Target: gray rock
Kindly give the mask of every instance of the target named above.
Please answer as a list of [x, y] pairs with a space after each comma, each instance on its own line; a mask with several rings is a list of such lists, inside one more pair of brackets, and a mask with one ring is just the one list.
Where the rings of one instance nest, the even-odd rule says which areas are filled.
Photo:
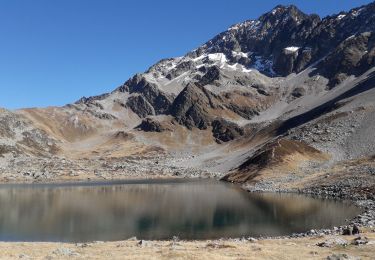
[[360, 236], [356, 238], [351, 241], [351, 244], [356, 245], [364, 245], [368, 243], [369, 241], [367, 237]]
[[160, 122], [152, 118], [147, 118], [142, 120], [141, 124], [136, 127], [136, 129], [139, 129], [146, 132], [158, 132], [169, 131], [173, 131], [173, 128], [171, 124], [164, 122]]
[[347, 227], [343, 229], [343, 231], [342, 235], [352, 235], [352, 229], [349, 227]]
[[361, 233], [360, 232], [360, 231], [357, 225], [353, 225], [352, 233], [353, 235]]
[[249, 237], [247, 240], [250, 242], [254, 243], [258, 241], [258, 240], [252, 237]]
[[328, 248], [334, 247], [339, 245], [340, 246], [346, 246], [350, 243], [346, 240], [338, 237], [333, 237], [335, 238], [331, 238], [323, 242], [318, 243], [317, 246], [322, 247], [330, 247]]
[[326, 260], [358, 260], [360, 259], [356, 257], [352, 257], [346, 254], [338, 253], [340, 254], [333, 254], [329, 256], [327, 256]]
[[178, 95], [172, 105], [171, 109], [171, 113], [176, 119], [179, 123], [184, 125], [189, 128], [196, 127], [200, 129], [206, 129], [210, 125], [212, 118], [209, 114], [208, 110], [212, 105], [211, 95], [207, 91], [200, 87], [195, 85], [189, 85]]
[[212, 131], [213, 135], [217, 141], [218, 142], [227, 142], [235, 139], [243, 135], [244, 134], [244, 130], [236, 124], [225, 120], [223, 119], [217, 119], [212, 122]]
[[137, 245], [142, 247], [149, 246], [150, 245], [149, 241], [141, 240], [137, 243]]
[[132, 96], [128, 98], [128, 102], [127, 100], [126, 106], [132, 109], [134, 113], [136, 113], [138, 116], [142, 118], [147, 116], [150, 115], [155, 115], [155, 111], [151, 104], [141, 95], [135, 95], [137, 96]]
[[58, 256], [67, 256], [69, 257], [73, 256], [77, 256], [81, 255], [71, 249], [62, 247], [60, 248], [58, 248], [51, 253]]

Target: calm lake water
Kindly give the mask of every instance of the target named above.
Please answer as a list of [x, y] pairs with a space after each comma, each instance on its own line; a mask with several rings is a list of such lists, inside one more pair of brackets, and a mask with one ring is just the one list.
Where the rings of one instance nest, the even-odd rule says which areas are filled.
[[78, 242], [100, 240], [122, 240], [135, 236], [140, 239], [169, 239], [175, 236], [185, 239], [210, 239], [214, 238], [271, 235], [284, 235], [319, 228], [327, 228], [346, 223], [344, 219], [349, 219], [361, 212], [358, 208], [347, 203], [331, 200], [316, 199], [300, 195], [278, 194], [250, 194], [233, 185], [214, 181], [198, 180], [194, 181], [178, 180], [144, 180], [109, 183], [95, 183], [24, 185], [0, 185], [0, 240], [7, 241], [63, 241]]

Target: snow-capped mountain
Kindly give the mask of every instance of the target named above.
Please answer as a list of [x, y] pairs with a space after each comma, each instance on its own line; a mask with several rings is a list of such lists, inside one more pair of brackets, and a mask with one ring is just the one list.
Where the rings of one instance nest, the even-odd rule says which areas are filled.
[[[226, 173], [231, 172], [227, 180], [242, 181], [252, 180], [265, 167], [287, 161], [283, 156], [296, 156], [300, 161], [325, 160], [330, 156], [333, 161], [351, 160], [375, 153], [375, 127], [371, 116], [374, 112], [375, 28], [375, 3], [323, 18], [313, 14], [305, 14], [294, 6], [279, 6], [255, 20], [249, 20], [233, 25], [201, 46], [181, 57], [161, 60], [143, 73], [136, 74], [110, 93], [92, 97], [83, 97], [75, 103], [60, 107], [17, 110], [18, 121], [23, 117], [38, 130], [29, 143], [23, 138], [15, 145], [17, 152], [31, 153], [37, 143], [43, 141], [43, 154], [50, 149], [50, 153], [82, 158], [94, 156], [115, 157], [161, 150], [194, 156], [188, 165]], [[53, 145], [53, 150], [45, 146], [45, 141]], [[277, 151], [281, 153], [280, 157], [274, 156]], [[6, 151], [14, 151], [8, 145]]]
[[[129, 109], [141, 119], [146, 117], [160, 115], [170, 115], [179, 123], [190, 128], [195, 127], [206, 129], [214, 120], [218, 119], [239, 125], [250, 120], [280, 101], [288, 103], [302, 96], [314, 94], [335, 86], [352, 74], [358, 76], [373, 66], [373, 33], [375, 25], [375, 3], [321, 19], [316, 15], [307, 15], [294, 6], [279, 6], [255, 20], [249, 20], [232, 26], [198, 48], [181, 57], [162, 60], [148, 69], [145, 73], [135, 75], [112, 93], [97, 97], [83, 98], [74, 105], [77, 109], [94, 110], [99, 117], [103, 116], [101, 111], [105, 111], [107, 117], [118, 118], [110, 109], [104, 109], [109, 102], [117, 102], [125, 109]], [[154, 120], [147, 119], [141, 127], [147, 131], [147, 126]], [[302, 76], [296, 81], [297, 76], [291, 76], [304, 71], [310, 71]], [[129, 126], [136, 127], [138, 122]]]

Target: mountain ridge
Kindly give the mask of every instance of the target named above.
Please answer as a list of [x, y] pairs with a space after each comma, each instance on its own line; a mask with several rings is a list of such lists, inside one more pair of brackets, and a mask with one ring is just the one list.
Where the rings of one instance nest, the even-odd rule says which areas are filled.
[[[18, 140], [23, 145], [8, 142], [11, 131], [7, 128], [0, 134], [0, 169], [6, 175], [13, 167], [12, 178], [23, 178], [26, 166], [38, 173], [50, 167], [55, 172], [50, 178], [67, 175], [67, 160], [84, 174], [97, 171], [107, 178], [125, 177], [129, 169], [145, 169], [133, 158], [142, 158], [150, 168], [162, 176], [164, 171], [173, 176], [210, 176], [238, 182], [245, 182], [264, 187], [265, 183], [296, 188], [300, 186], [309, 187], [306, 178], [319, 178], [321, 172], [330, 172], [347, 163], [355, 165], [358, 160], [365, 161], [375, 153], [375, 144], [371, 139], [375, 125], [369, 120], [375, 108], [372, 99], [375, 95], [373, 87], [373, 73], [375, 65], [375, 1], [367, 5], [334, 15], [321, 18], [314, 14], [305, 14], [295, 6], [278, 6], [254, 20], [248, 20], [231, 26], [196, 49], [180, 57], [164, 59], [151, 66], [143, 73], [138, 73], [110, 92], [90, 97], [83, 97], [75, 102], [62, 107], [24, 109], [16, 111], [13, 117], [21, 121], [15, 127], [23, 137]], [[12, 112], [1, 112], [9, 122]], [[41, 138], [53, 145], [51, 150]], [[104, 160], [112, 163], [95, 163]], [[341, 176], [331, 175], [340, 180]], [[292, 179], [291, 184], [284, 181]], [[47, 173], [42, 178], [49, 178]]]

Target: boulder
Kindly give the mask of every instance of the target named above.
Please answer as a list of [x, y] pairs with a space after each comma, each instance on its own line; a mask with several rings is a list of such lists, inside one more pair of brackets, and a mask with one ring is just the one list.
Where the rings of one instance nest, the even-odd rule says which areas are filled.
[[352, 233], [353, 235], [361, 233], [360, 232], [360, 231], [358, 227], [359, 226], [354, 225], [353, 228]]
[[351, 241], [351, 244], [356, 245], [364, 245], [368, 243], [369, 241], [367, 237], [360, 236], [356, 238]]
[[317, 246], [322, 247], [327, 247], [331, 248], [339, 245], [340, 246], [346, 246], [350, 243], [347, 240], [337, 237], [333, 238], [331, 238], [323, 242], [318, 243]]
[[298, 87], [294, 89], [291, 94], [293, 96], [291, 97], [298, 98], [299, 98], [305, 95], [306, 94], [306, 90], [302, 87]]

